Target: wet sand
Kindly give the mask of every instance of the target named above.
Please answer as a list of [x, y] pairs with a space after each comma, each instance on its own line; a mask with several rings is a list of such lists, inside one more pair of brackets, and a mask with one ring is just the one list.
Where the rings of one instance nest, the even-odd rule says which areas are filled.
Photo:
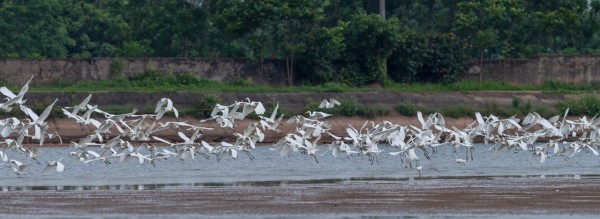
[[526, 178], [472, 179], [466, 179], [438, 179], [398, 181], [346, 181], [331, 183], [304, 184], [300, 183], [289, 183], [273, 185], [181, 186], [166, 187], [157, 190], [93, 191], [20, 191], [0, 192], [0, 215], [25, 216], [29, 215], [48, 216], [91, 217], [104, 215], [131, 216], [216, 216], [220, 217], [255, 216], [259, 217], [270, 216], [301, 217], [307, 216], [332, 217], [377, 215], [382, 216], [423, 216], [427, 215], [442, 216], [496, 216], [525, 215], [533, 216], [554, 215], [587, 217], [600, 214], [600, 209], [597, 205], [600, 201], [600, 179], [548, 178]]

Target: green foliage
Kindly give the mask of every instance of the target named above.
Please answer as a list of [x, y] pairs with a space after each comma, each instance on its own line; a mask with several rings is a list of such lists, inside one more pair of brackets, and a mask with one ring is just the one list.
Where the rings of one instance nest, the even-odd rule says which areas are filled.
[[127, 57], [144, 57], [150, 55], [148, 54], [153, 54], [153, 51], [148, 44], [150, 43], [146, 41], [138, 42], [140, 41], [125, 41], [120, 52], [121, 55]]
[[29, 2], [25, 1], [4, 1], [0, 2], [0, 28], [3, 34], [0, 34], [0, 57], [21, 58], [40, 58], [47, 57], [64, 58], [69, 55], [68, 47], [75, 45], [75, 40], [69, 36], [69, 24], [63, 21], [60, 16], [67, 11], [66, 6], [63, 6], [63, 2], [58, 0]]
[[578, 99], [561, 101], [557, 103], [557, 108], [560, 112], [564, 112], [568, 107], [570, 115], [584, 115], [593, 116], [600, 115], [600, 99], [596, 96], [588, 95], [590, 96], [585, 96]]
[[203, 96], [201, 100], [195, 105], [195, 112], [194, 116], [198, 118], [210, 118], [211, 116], [212, 111], [216, 105], [216, 104], [221, 103], [222, 103], [222, 100], [217, 96], [213, 94], [209, 94], [204, 96]]
[[600, 81], [595, 81], [588, 83], [583, 83], [579, 84], [562, 82], [556, 81], [546, 81], [541, 85], [541, 89], [556, 93], [560, 93], [578, 91], [599, 91], [600, 89]]
[[331, 92], [338, 93], [342, 93], [350, 89], [346, 84], [336, 83], [330, 82], [322, 85], [324, 92]]
[[483, 110], [479, 110], [479, 111], [484, 114], [492, 114], [498, 116], [504, 117], [508, 117], [516, 115], [525, 115], [519, 109], [513, 108], [509, 108], [498, 105], [497, 103], [491, 102], [492, 103], [487, 103]]
[[115, 59], [111, 64], [111, 71], [115, 77], [122, 77], [122, 74], [125, 67], [124, 65], [124, 61], [121, 59]]
[[[128, 79], [129, 86], [136, 87], [141, 87], [164, 86], [176, 86], [180, 85], [187, 86], [195, 86], [200, 85], [204, 82], [196, 78], [192, 73], [188, 72], [176, 74], [170, 72], [165, 76], [161, 71], [157, 70], [148, 70], [148, 71], [141, 73], [135, 75]], [[126, 82], [118, 78], [114, 81], [118, 83]]]
[[348, 23], [340, 23], [343, 27], [343, 34], [345, 45], [342, 57], [346, 64], [341, 73], [342, 78], [350, 85], [361, 86], [372, 84], [383, 84], [385, 76], [387, 59], [402, 40], [399, 35], [399, 21], [394, 18], [387, 20], [383, 20], [377, 15], [358, 12], [352, 16]]
[[339, 99], [340, 105], [333, 108], [325, 109], [319, 109], [318, 106], [320, 102], [310, 101], [305, 108], [305, 111], [319, 111], [335, 115], [350, 116], [359, 116], [369, 118], [373, 118], [379, 116], [384, 116], [390, 113], [389, 109], [381, 106], [364, 106], [359, 104], [356, 100], [350, 99]]
[[473, 117], [474, 115], [478, 110], [472, 107], [463, 105], [455, 105], [453, 106], [452, 106], [441, 108], [439, 112], [443, 115], [449, 117], [455, 118], [466, 117]]
[[515, 98], [517, 97], [513, 98], [511, 104], [512, 102], [513, 109], [515, 109], [517, 113], [516, 114], [524, 115], [530, 112], [532, 112], [532, 105], [530, 100], [529, 100], [525, 103], [519, 98]]
[[[113, 0], [93, 1], [71, 0], [48, 0], [44, 1], [0, 1], [0, 28], [4, 31], [0, 38], [0, 58], [60, 58], [127, 57], [231, 57], [258, 60], [265, 58], [296, 59], [300, 54], [307, 61], [320, 64], [309, 67], [311, 72], [316, 72], [317, 77], [329, 78], [328, 82], [342, 82], [341, 68], [345, 67], [331, 62], [357, 62], [357, 66], [352, 66], [343, 72], [351, 77], [346, 83], [369, 81], [380, 82], [381, 61], [386, 58], [390, 40], [398, 34], [386, 34], [388, 27], [382, 23], [395, 23], [392, 28], [402, 28], [404, 32], [412, 32], [419, 36], [425, 36], [431, 33], [454, 33], [469, 44], [468, 51], [470, 58], [496, 59], [533, 56], [544, 53], [565, 54], [594, 54], [600, 52], [600, 3], [596, 1], [577, 0], [567, 1], [477, 0], [445, 1], [440, 0], [418, 1], [386, 1], [386, 14], [389, 21], [377, 20], [378, 1], [353, 0], [341, 1], [294, 0], [265, 0], [261, 1], [225, 0], [202, 1], [198, 0], [131, 1]], [[313, 83], [324, 83], [317, 78], [306, 79]], [[325, 32], [344, 26], [334, 34]], [[411, 63], [408, 69], [420, 67], [417, 63]], [[359, 77], [352, 71], [357, 71], [366, 77]], [[340, 35], [343, 40], [330, 40]], [[288, 72], [295, 69], [290, 62]], [[401, 33], [393, 29], [390, 33]], [[323, 46], [320, 54], [318, 46]]]
[[[542, 117], [546, 118], [550, 118], [553, 116], [558, 115], [557, 111], [555, 108], [541, 107], [535, 107], [532, 111], [532, 112], [536, 112], [542, 116]], [[563, 111], [562, 111], [563, 113], [565, 112]]]
[[521, 102], [521, 101], [520, 99], [515, 97], [516, 98], [513, 98], [511, 103], [512, 103], [513, 108], [518, 108]]
[[228, 84], [231, 85], [241, 87], [249, 87], [253, 85], [253, 83], [252, 78], [248, 78], [244, 79], [244, 78], [238, 76], [229, 81]]
[[424, 108], [420, 106], [414, 104], [406, 103], [399, 103], [395, 108], [397, 112], [398, 112], [402, 115], [408, 116], [412, 116], [416, 115], [418, 111], [425, 112], [427, 112], [428, 111]]
[[388, 75], [393, 79], [399, 82], [445, 82], [445, 83], [458, 81], [462, 78], [462, 74], [465, 70], [468, 57], [465, 52], [466, 44], [452, 33], [446, 34], [427, 34], [411, 32], [402, 33], [403, 41], [391, 55], [388, 61]]
[[320, 84], [325, 82], [340, 81], [335, 65], [335, 61], [341, 59], [342, 52], [344, 48], [344, 45], [342, 32], [343, 28], [340, 27], [328, 28], [321, 27], [323, 28], [317, 28], [307, 34], [307, 40], [303, 54], [306, 63], [303, 65], [305, 74], [300, 76], [314, 84]]

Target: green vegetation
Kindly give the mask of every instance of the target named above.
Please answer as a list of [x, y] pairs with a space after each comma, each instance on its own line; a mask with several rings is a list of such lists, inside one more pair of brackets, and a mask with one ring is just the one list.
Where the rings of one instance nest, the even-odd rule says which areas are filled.
[[421, 111], [423, 113], [427, 113], [428, 111], [423, 107], [416, 105], [408, 103], [399, 103], [395, 108], [397, 112], [398, 112], [402, 115], [408, 116], [412, 116], [416, 115], [418, 111]]
[[445, 116], [454, 118], [465, 117], [474, 117], [476, 111], [477, 112], [479, 111], [478, 110], [472, 107], [461, 105], [457, 105], [453, 106], [445, 107], [439, 110], [439, 114], [440, 113]]
[[[50, 85], [31, 85], [30, 92], [177, 92], [181, 91], [192, 92], [227, 93], [278, 93], [301, 92], [326, 92], [333, 93], [379, 91], [404, 92], [464, 92], [487, 91], [536, 91], [550, 93], [587, 93], [600, 91], [600, 83], [596, 82], [584, 84], [571, 84], [560, 82], [547, 82], [541, 85], [518, 85], [486, 81], [482, 83], [467, 80], [450, 83], [398, 83], [386, 79], [382, 87], [355, 87], [340, 83], [327, 83], [319, 85], [309, 85], [278, 87], [267, 86], [253, 83], [251, 79], [245, 79], [237, 78], [225, 83], [203, 79], [199, 79], [190, 73], [170, 73], [164, 76], [159, 71], [149, 71], [129, 78], [117, 77], [111, 80], [97, 81], [77, 82], [62, 80]], [[21, 85], [11, 84], [4, 82], [0, 82], [0, 86], [5, 86], [13, 90], [20, 89]]]
[[195, 107], [195, 115], [193, 116], [200, 118], [207, 118], [211, 117], [212, 110], [213, 110], [217, 103], [223, 103], [223, 102], [218, 96], [211, 94], [207, 95], [206, 95], [199, 101], [198, 101]]
[[337, 99], [340, 101], [340, 105], [333, 108], [325, 109], [319, 109], [318, 106], [321, 102], [310, 101], [305, 108], [305, 112], [308, 111], [319, 111], [329, 113], [334, 115], [351, 116], [359, 116], [368, 118], [372, 118], [380, 116], [384, 116], [389, 114], [390, 110], [384, 107], [380, 106], [366, 106], [359, 104], [356, 100], [350, 99]]
[[[286, 60], [285, 74], [288, 85], [320, 85], [328, 83], [343, 84], [350, 87], [367, 87], [373, 84], [390, 86], [390, 80], [405, 83], [447, 83], [442, 90], [486, 90], [491, 88], [461, 88], [470, 84], [457, 83], [467, 61], [487, 59], [525, 58], [541, 54], [600, 54], [600, 1], [572, 0], [527, 1], [523, 0], [399, 1], [385, 0], [386, 20], [378, 17], [379, 1], [367, 0], [271, 0], [255, 1], [233, 0], [187, 0], [143, 1], [108, 0], [97, 1], [69, 0], [49, 0], [45, 1], [0, 1], [0, 25], [4, 33], [0, 36], [0, 58], [40, 58], [149, 57], [243, 58], [254, 61], [260, 69], [264, 59]], [[174, 90], [172, 81], [162, 83], [145, 79], [139, 84], [126, 80], [103, 82], [100, 87], [127, 85], [125, 89], [135, 91], [146, 83], [162, 86], [164, 90]], [[553, 92], [568, 92], [581, 89], [558, 83], [549, 83], [541, 90]], [[198, 84], [223, 87], [209, 82], [190, 81], [184, 88], [194, 89]], [[116, 61], [111, 70], [117, 78], [126, 66]], [[591, 88], [580, 88], [585, 90], [595, 89], [600, 85], [590, 84]], [[237, 80], [243, 83], [252, 87], [251, 81]]]
[[[396, 111], [402, 115], [411, 116], [416, 115], [417, 111], [421, 111], [422, 113], [426, 113], [438, 112], [445, 116], [454, 118], [465, 117], [474, 117], [476, 111], [486, 115], [492, 114], [497, 116], [508, 117], [516, 115], [519, 116], [524, 116], [528, 113], [532, 112], [536, 112], [545, 117], [550, 117], [556, 115], [557, 110], [544, 107], [537, 107], [533, 110], [530, 102], [525, 103], [521, 100], [515, 97], [512, 102], [512, 108], [502, 107], [495, 103], [489, 103], [485, 106], [481, 108], [471, 107], [473, 106], [458, 105], [454, 105], [437, 109], [431, 109], [408, 103], [400, 103], [395, 107]], [[559, 103], [558, 111], [564, 111], [563, 107], [574, 105], [573, 103], [563, 103], [562, 107]], [[597, 104], [600, 106], [600, 100]]]
[[569, 115], [580, 115], [595, 116], [600, 115], [600, 97], [588, 95], [583, 97], [579, 99], [562, 101], [558, 103], [557, 107], [560, 112], [564, 112], [568, 107], [569, 111]]

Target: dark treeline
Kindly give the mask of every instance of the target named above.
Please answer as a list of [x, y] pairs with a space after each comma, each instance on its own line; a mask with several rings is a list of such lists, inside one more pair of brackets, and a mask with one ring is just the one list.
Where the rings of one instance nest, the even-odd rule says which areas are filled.
[[121, 0], [46, 0], [42, 1], [0, 0], [0, 58], [80, 58], [103, 57], [161, 57], [246, 58], [260, 63], [265, 58], [285, 59], [288, 66], [287, 75], [289, 84], [334, 82], [360, 86], [375, 83], [382, 83], [386, 77], [401, 82], [445, 82], [458, 80], [467, 60], [517, 58], [524, 58], [542, 54], [600, 54], [600, 0], [552, 0], [536, 1], [512, 0], [387, 0], [385, 7], [386, 21], [379, 16], [379, 1], [373, 0]]

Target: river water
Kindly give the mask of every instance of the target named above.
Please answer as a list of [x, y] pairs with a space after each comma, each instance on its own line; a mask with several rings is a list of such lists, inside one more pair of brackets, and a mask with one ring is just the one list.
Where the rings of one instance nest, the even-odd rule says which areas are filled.
[[[373, 164], [364, 156], [355, 155], [349, 158], [342, 156], [337, 158], [326, 152], [324, 146], [319, 153], [324, 153], [317, 157], [318, 162], [312, 157], [296, 153], [289, 157], [282, 157], [268, 146], [261, 146], [251, 153], [257, 158], [251, 161], [245, 153], [240, 153], [237, 159], [228, 158], [218, 161], [213, 157], [206, 159], [201, 156], [191, 159], [180, 160], [175, 158], [156, 161], [156, 168], [147, 163], [140, 165], [134, 158], [123, 164], [117, 159], [113, 159], [110, 165], [100, 162], [83, 163], [66, 156], [62, 161], [65, 166], [64, 172], [49, 171], [42, 174], [46, 161], [58, 159], [77, 149], [62, 147], [41, 147], [40, 166], [20, 153], [9, 152], [9, 158], [19, 160], [32, 166], [26, 170], [27, 177], [19, 177], [8, 168], [0, 168], [0, 189], [4, 191], [27, 190], [144, 190], [162, 188], [166, 186], [190, 185], [194, 186], [213, 185], [278, 185], [288, 183], [316, 183], [364, 181], [388, 181], [483, 178], [491, 179], [500, 178], [593, 178], [600, 177], [598, 172], [599, 158], [591, 153], [582, 152], [571, 157], [549, 157], [544, 164], [540, 164], [539, 157], [532, 157], [529, 151], [508, 152], [504, 151], [495, 156], [495, 152], [487, 146], [479, 144], [475, 147], [473, 159], [462, 165], [455, 162], [457, 157], [465, 159], [465, 149], [455, 152], [449, 147], [440, 149], [428, 160], [417, 150], [423, 170], [419, 173], [415, 168], [407, 168], [398, 156], [388, 155], [395, 149], [383, 147], [384, 151]], [[97, 147], [89, 150], [101, 151]]]

